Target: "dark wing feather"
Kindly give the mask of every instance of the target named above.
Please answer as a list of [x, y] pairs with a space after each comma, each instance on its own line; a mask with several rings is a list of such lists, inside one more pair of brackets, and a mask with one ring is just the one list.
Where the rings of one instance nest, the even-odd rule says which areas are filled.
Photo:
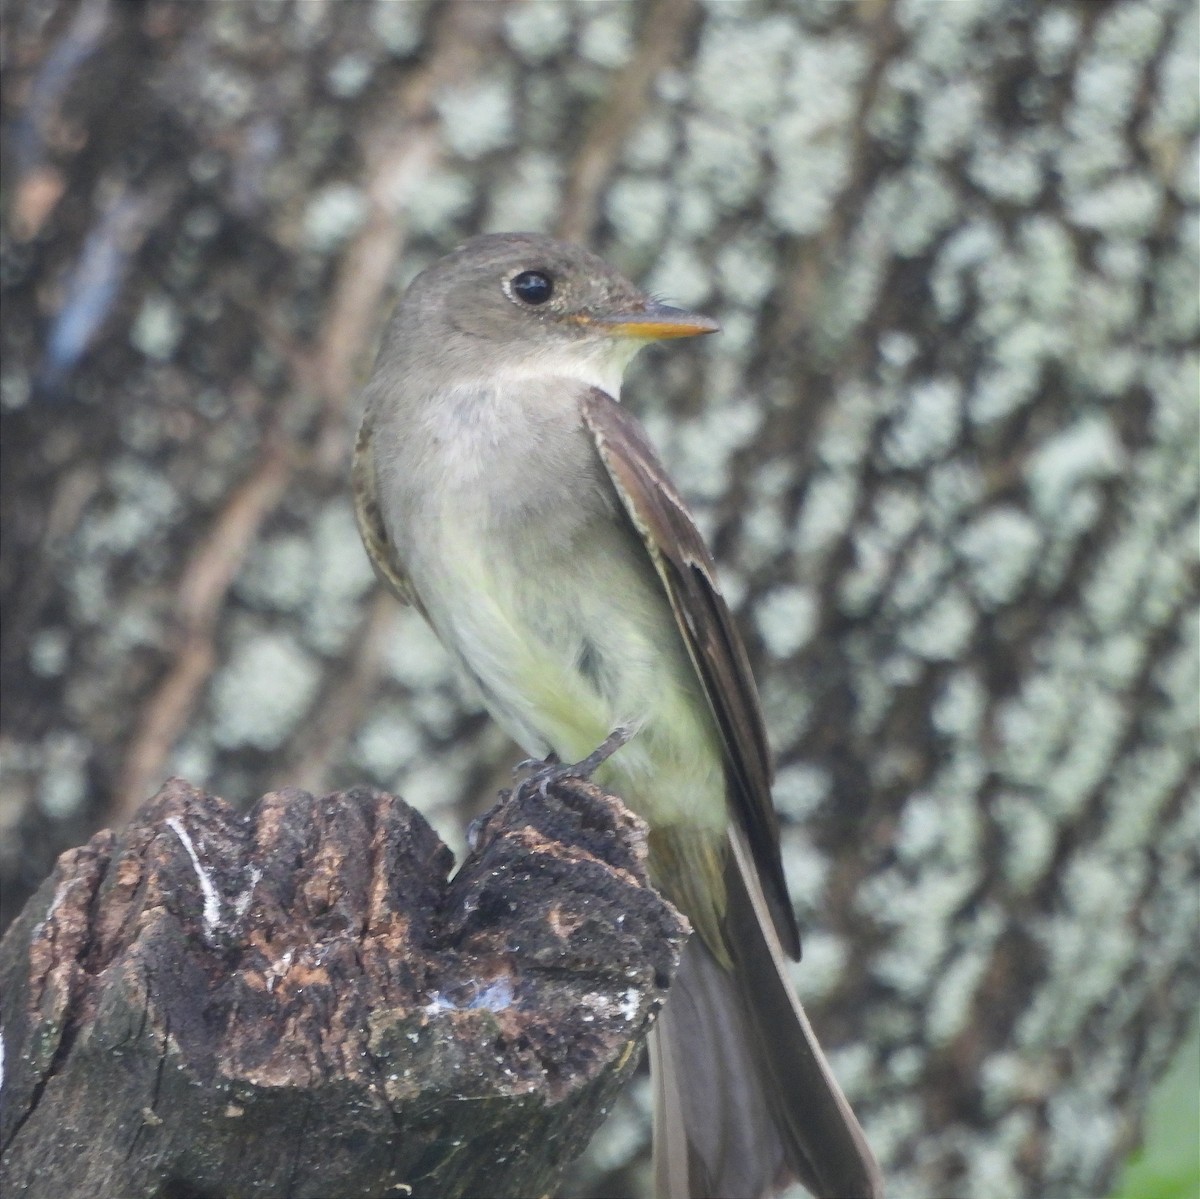
[[734, 815], [748, 842], [781, 943], [794, 956], [799, 956], [799, 937], [781, 865], [777, 816], [771, 798], [772, 767], [760, 702], [743, 645], [717, 582], [715, 565], [689, 511], [667, 476], [638, 421], [609, 395], [593, 387], [581, 399], [582, 416], [627, 515], [643, 542], [667, 593], [679, 628], [723, 739]]
[[428, 619], [424, 609], [411, 585], [386, 531], [377, 499], [376, 480], [371, 442], [372, 428], [368, 414], [360, 427], [352, 459], [351, 482], [356, 519], [362, 540], [377, 576], [402, 603], [414, 606]]

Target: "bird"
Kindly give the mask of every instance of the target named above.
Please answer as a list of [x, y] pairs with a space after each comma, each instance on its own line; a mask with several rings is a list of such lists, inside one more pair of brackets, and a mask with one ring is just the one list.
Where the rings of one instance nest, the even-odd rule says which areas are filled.
[[351, 483], [359, 531], [376, 572], [395, 596], [421, 614], [498, 724], [531, 756], [594, 776], [647, 823], [649, 880], [688, 918], [693, 930], [648, 1045], [654, 1098], [654, 1179], [658, 1199], [757, 1199], [796, 1179], [821, 1199], [876, 1199], [884, 1193], [880, 1167], [822, 1052], [788, 976], [788, 958], [800, 957], [799, 934], [784, 875], [764, 718], [745, 648], [719, 584], [712, 556], [641, 424], [619, 401], [623, 371], [648, 342], [716, 333], [717, 321], [657, 300], [584, 248], [534, 233], [493, 233], [474, 237], [417, 273], [396, 304], [363, 395], [364, 413], [353, 455]]

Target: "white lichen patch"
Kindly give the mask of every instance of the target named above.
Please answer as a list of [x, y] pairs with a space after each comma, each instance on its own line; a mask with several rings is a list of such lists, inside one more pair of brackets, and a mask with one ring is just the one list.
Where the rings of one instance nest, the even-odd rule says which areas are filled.
[[790, 967], [792, 979], [805, 1002], [815, 1001], [832, 992], [844, 979], [848, 950], [845, 940], [826, 931], [806, 929], [802, 930], [803, 961]]
[[754, 316], [748, 312], [715, 310], [710, 305], [710, 314], [715, 314], [722, 327], [722, 338], [729, 355], [725, 360], [731, 374], [738, 369], [738, 362], [753, 355], [760, 336], [760, 330]]
[[[457, 222], [467, 213], [475, 199], [474, 187], [468, 178], [458, 172], [434, 169], [423, 177], [420, 187], [412, 189], [406, 199], [406, 214], [410, 225], [414, 232], [442, 238], [450, 236], [457, 227]], [[411, 265], [415, 269], [419, 264], [414, 261]]]
[[[919, 491], [910, 484], [902, 483], [881, 488], [873, 500], [870, 522], [861, 522], [854, 543], [855, 557], [853, 567], [842, 576], [839, 598], [843, 610], [852, 615], [877, 598], [893, 569], [899, 548], [915, 531], [921, 519], [922, 503]], [[915, 552], [915, 568], [907, 590], [898, 602], [905, 603], [917, 593], [918, 579], [926, 576], [921, 546]], [[945, 561], [945, 555], [941, 548], [926, 542], [930, 555], [938, 561]]]
[[[679, 200], [681, 208], [710, 197], [726, 210], [735, 211], [754, 200], [761, 187], [764, 165], [763, 158], [756, 144], [745, 136], [744, 130], [727, 126], [701, 117], [692, 117], [685, 127], [683, 160], [675, 168], [679, 183], [687, 189]], [[716, 211], [710, 203], [706, 209], [706, 221], [684, 221], [690, 232], [699, 233], [715, 221]]]
[[563, 181], [563, 166], [550, 155], [530, 150], [516, 156], [511, 165], [488, 191], [489, 202], [486, 229], [493, 231], [504, 231], [516, 229], [538, 231], [550, 229], [560, 204]]
[[1009, 1199], [1023, 1189], [1025, 1181], [1019, 1167], [1022, 1151], [1033, 1133], [1034, 1122], [1030, 1111], [1018, 1110], [1009, 1114], [981, 1135], [964, 1135], [962, 1149], [956, 1157], [965, 1164], [966, 1176], [961, 1184], [962, 1194], [969, 1194], [975, 1199]]
[[173, 750], [168, 760], [168, 766], [164, 773], [168, 776], [175, 776], [186, 779], [194, 785], [200, 787], [206, 787], [214, 766], [214, 751], [212, 746], [203, 736], [199, 728], [194, 728]]
[[30, 668], [36, 676], [43, 678], [52, 678], [60, 676], [66, 667], [69, 647], [69, 635], [66, 629], [56, 627], [48, 627], [40, 630], [31, 637], [28, 650], [28, 659]]
[[422, 36], [422, 25], [428, 5], [424, 0], [407, 0], [399, 5], [392, 0], [376, 0], [370, 9], [369, 19], [372, 32], [382, 45], [393, 54], [399, 56], [407, 55], [419, 47]]
[[886, 461], [897, 469], [908, 469], [929, 464], [948, 453], [955, 445], [960, 435], [962, 424], [962, 394], [957, 382], [948, 378], [933, 378], [913, 386], [899, 412], [888, 428], [883, 444], [883, 451]]
[[352, 509], [349, 500], [339, 500], [326, 505], [312, 524], [312, 583], [305, 626], [305, 641], [322, 653], [335, 654], [341, 651], [361, 620], [360, 601], [375, 583], [375, 576], [359, 540]]
[[1082, 418], [1041, 445], [1031, 457], [1024, 473], [1036, 511], [1053, 528], [1073, 492], [1089, 483], [1111, 477], [1122, 469], [1126, 460], [1124, 448], [1111, 421], [1103, 415], [1093, 414]]
[[744, 516], [741, 523], [738, 561], [743, 569], [755, 571], [779, 557], [781, 547], [785, 542], [785, 525], [779, 504], [759, 504]]
[[82, 736], [64, 731], [49, 734], [41, 745], [41, 767], [37, 793], [37, 805], [44, 814], [54, 820], [62, 820], [77, 814], [87, 798], [88, 782], [86, 773], [90, 747]]
[[1010, 602], [1017, 597], [1029, 575], [1041, 542], [1041, 535], [1035, 523], [1018, 508], [1005, 506], [990, 509], [962, 530], [955, 543], [956, 550], [966, 567], [967, 578], [976, 602], [986, 611]]
[[918, 536], [904, 552], [888, 597], [888, 607], [900, 614], [914, 614], [935, 600], [943, 591], [944, 584], [950, 576], [953, 564], [950, 554], [941, 542], [928, 536]]
[[463, 717], [463, 707], [458, 698], [441, 688], [422, 690], [411, 698], [409, 712], [431, 736], [438, 739], [449, 738], [459, 725]]
[[1038, 141], [1030, 137], [1001, 140], [996, 134], [985, 131], [976, 138], [967, 167], [968, 176], [983, 191], [1003, 203], [1027, 205], [1036, 199], [1044, 183], [1042, 162], [1043, 148]]
[[676, 132], [671, 123], [658, 113], [650, 113], [634, 129], [622, 146], [621, 161], [633, 170], [653, 171], [662, 168], [674, 158], [677, 146]]
[[626, 175], [616, 180], [608, 190], [604, 199], [605, 213], [624, 243], [635, 246], [647, 246], [656, 242], [665, 230], [672, 195], [664, 183], [656, 177]]
[[441, 119], [440, 129], [448, 147], [457, 156], [470, 161], [504, 148], [512, 142], [515, 134], [514, 101], [512, 82], [506, 77], [498, 74], [478, 79], [472, 84], [448, 89], [438, 94], [435, 104]]
[[828, 771], [820, 767], [806, 763], [795, 763], [779, 769], [772, 791], [777, 810], [788, 819], [800, 825], [813, 816], [830, 793], [832, 783]]
[[831, 405], [822, 419], [817, 445], [817, 451], [820, 461], [831, 469], [843, 468], [857, 470], [863, 460], [879, 415], [877, 400], [868, 387], [856, 380], [839, 387]]
[[806, 131], [799, 120], [785, 118], [772, 130], [771, 147], [773, 156], [781, 164], [776, 182], [768, 191], [767, 201], [768, 215], [777, 227], [793, 235], [814, 235], [822, 229], [829, 217], [837, 199], [849, 179], [851, 164], [849, 147], [844, 141], [814, 142], [808, 140]]
[[950, 79], [942, 86], [927, 90], [918, 97], [921, 115], [915, 158], [932, 162], [948, 158], [971, 144], [978, 136], [981, 124], [984, 94], [981, 82], [976, 79], [960, 77]]
[[[529, 62], [538, 63], [562, 51], [570, 40], [572, 29], [570, 5], [554, 0], [539, 0], [539, 2], [507, 8], [504, 15], [504, 29], [507, 40], [520, 56]], [[405, 4], [396, 5], [394, 0], [386, 0], [387, 6], [404, 8]]]
[[793, 541], [796, 551], [802, 558], [824, 552], [839, 542], [849, 529], [858, 499], [859, 477], [848, 471], [832, 471], [824, 470], [810, 477], [798, 515]]
[[383, 662], [386, 674], [411, 692], [418, 693], [449, 684], [455, 677], [450, 658], [424, 620], [412, 608], [404, 608], [397, 614], [395, 630], [384, 645]]
[[1147, 236], [1157, 222], [1164, 198], [1161, 186], [1143, 175], [1131, 174], [1110, 179], [1090, 190], [1077, 194], [1067, 208], [1068, 216], [1079, 227], [1115, 235]]
[[1002, 236], [997, 226], [985, 217], [967, 221], [947, 238], [936, 255], [930, 275], [929, 284], [939, 314], [943, 320], [952, 320], [962, 312], [968, 295], [978, 280], [976, 273], [983, 264], [994, 259], [1002, 248]]
[[307, 599], [314, 584], [313, 547], [308, 539], [296, 534], [285, 534], [261, 541], [254, 546], [235, 582], [234, 588], [239, 598], [254, 607], [283, 612], [297, 612]]
[[356, 759], [376, 781], [385, 786], [395, 785], [402, 771], [426, 750], [426, 742], [405, 708], [398, 704], [388, 703], [376, 708], [359, 731], [354, 741], [353, 750]]
[[762, 303], [775, 284], [777, 269], [777, 257], [768, 242], [752, 233], [745, 233], [726, 242], [717, 252], [714, 267], [722, 293], [737, 304], [751, 308]]
[[1182, 743], [1196, 746], [1197, 710], [1196, 698], [1200, 692], [1200, 613], [1195, 602], [1189, 602], [1180, 612], [1175, 628], [1174, 645], [1153, 668], [1151, 678], [1165, 701], [1149, 722], [1151, 729], [1168, 741], [1186, 738]]
[[966, 1028], [971, 1019], [973, 1003], [986, 970], [991, 962], [992, 949], [1004, 926], [1004, 917], [996, 906], [988, 906], [970, 921], [957, 925], [953, 931], [955, 951], [942, 967], [925, 1007], [925, 1041], [932, 1045], [947, 1045]]
[[975, 673], [966, 666], [954, 671], [947, 679], [933, 703], [930, 714], [934, 729], [943, 736], [953, 738], [961, 744], [975, 745], [987, 709], [988, 697], [983, 684]]
[[635, 1020], [641, 1006], [641, 995], [639, 991], [633, 988], [627, 988], [618, 1004], [618, 1011], [627, 1022]]
[[[768, 129], [768, 142], [777, 173], [775, 183], [767, 189], [767, 211], [777, 228], [795, 234], [818, 233], [849, 179], [851, 156], [849, 135], [858, 81], [867, 63], [865, 48], [857, 38], [838, 36], [795, 40], [788, 67], [788, 103], [781, 113], [776, 111]], [[767, 76], [761, 72], [754, 72], [754, 87], [767, 83]]]
[[943, 540], [951, 540], [954, 531], [979, 507], [985, 492], [985, 478], [973, 460], [959, 457], [943, 461], [929, 469], [925, 476], [925, 513], [927, 525]]
[[1098, 1091], [1089, 1094], [1081, 1089], [1068, 1089], [1051, 1097], [1047, 1106], [1047, 1169], [1053, 1177], [1085, 1179], [1100, 1174], [1117, 1150], [1118, 1141], [1123, 1132], [1123, 1119], [1113, 1107], [1111, 1097]]
[[795, 745], [810, 724], [813, 714], [812, 702], [807, 694], [782, 672], [773, 671], [758, 678], [761, 700], [771, 745]]
[[698, 522], [704, 519], [707, 504], [722, 495], [728, 480], [732, 455], [752, 438], [762, 423], [764, 413], [750, 398], [739, 396], [733, 402], [711, 406], [702, 416], [677, 428], [669, 461], [671, 475], [691, 504]]
[[985, 1112], [991, 1116], [999, 1115], [1012, 1106], [1016, 1100], [1041, 1093], [1053, 1085], [1053, 1072], [1044, 1066], [1040, 1069], [1036, 1059], [1031, 1060], [1010, 1049], [1006, 1048], [990, 1055], [980, 1065], [977, 1078]]
[[431, 751], [413, 761], [396, 781], [398, 790], [405, 800], [428, 818], [441, 839], [461, 859], [464, 842], [460, 815], [465, 783], [473, 767], [473, 761], [462, 746], [458, 745], [451, 754], [436, 754]]
[[700, 308], [711, 293], [713, 281], [695, 247], [684, 242], [672, 240], [663, 247], [657, 262], [644, 284], [647, 291], [656, 294], [668, 296], [675, 303], [685, 307]]
[[885, 984], [895, 989], [900, 996], [914, 998], [926, 996], [930, 978], [936, 973], [947, 951], [950, 927], [956, 913], [978, 883], [978, 867], [973, 864], [959, 868], [928, 867], [914, 882], [904, 871], [889, 870], [873, 877], [860, 889], [857, 906], [876, 923], [890, 929], [892, 934], [887, 946], [872, 962], [872, 972]]
[[[926, 1121], [922, 1104], [915, 1099], [904, 1098], [875, 1105], [862, 1117], [863, 1130], [873, 1151], [880, 1160], [887, 1161], [902, 1156], [904, 1148], [918, 1139]], [[863, 1099], [869, 1098], [877, 1084], [876, 1080], [864, 1078], [859, 1091]], [[893, 1186], [894, 1178], [889, 1177], [888, 1194], [896, 1199], [907, 1199], [902, 1192]], [[913, 1199], [929, 1192], [920, 1188], [919, 1179], [913, 1179], [913, 1189], [907, 1195]], [[834, 1071], [850, 1099], [849, 1087], [840, 1070], [834, 1065]], [[831, 1060], [840, 1054], [833, 1053], [827, 1055]]]
[[76, 551], [87, 558], [105, 558], [144, 548], [178, 520], [181, 506], [179, 496], [170, 482], [133, 458], [121, 458], [108, 469], [107, 476], [113, 495], [113, 502], [107, 508], [96, 504], [83, 518], [74, 539]]
[[173, 301], [161, 293], [145, 297], [130, 330], [130, 342], [139, 352], [156, 361], [167, 361], [173, 357], [183, 332], [182, 316]]
[[1131, 689], [1142, 667], [1149, 650], [1144, 640], [1131, 632], [1117, 632], [1100, 643], [1096, 657], [1096, 677], [1101, 684], [1115, 694], [1121, 694]]
[[1058, 6], [1047, 6], [1040, 14], [1034, 32], [1034, 48], [1039, 67], [1048, 75], [1058, 74], [1065, 69], [1079, 42], [1081, 18], [1079, 12], [1073, 8]]
[[325, 77], [326, 86], [331, 94], [341, 99], [348, 99], [358, 96], [367, 85], [374, 71], [374, 63], [369, 56], [352, 52], [341, 55], [330, 65]]
[[880, 205], [888, 210], [891, 218], [888, 232], [894, 252], [901, 257], [915, 257], [930, 250], [937, 236], [953, 226], [960, 213], [960, 200], [943, 170], [916, 165], [909, 168], [893, 180], [882, 185], [878, 194]]
[[775, 660], [786, 659], [807, 644], [815, 634], [819, 625], [819, 604], [816, 594], [809, 588], [798, 586], [781, 586], [770, 591], [757, 602], [754, 613], [755, 623], [765, 646]]
[[302, 243], [306, 249], [323, 254], [330, 252], [360, 228], [369, 213], [368, 199], [362, 189], [344, 182], [337, 182], [318, 190], [310, 199], [303, 215], [301, 233]]
[[246, 746], [262, 750], [276, 749], [283, 742], [310, 706], [320, 681], [320, 667], [291, 634], [269, 628], [239, 641], [213, 682], [210, 703], [213, 722], [212, 732], [214, 743], [223, 748]]
[[1200, 57], [1200, 32], [1195, 21], [1185, 19], [1172, 21], [1169, 27], [1170, 42], [1158, 66], [1156, 94], [1146, 139], [1152, 147], [1179, 138], [1194, 141], [1196, 129], [1200, 123], [1200, 98], [1192, 84], [1195, 78], [1195, 65]]
[[783, 842], [781, 855], [789, 890], [793, 903], [803, 922], [813, 913], [820, 911], [830, 866], [829, 862], [815, 847], [807, 836], [799, 828], [791, 828]]
[[1126, 971], [1134, 964], [1138, 953], [1135, 933], [1126, 919], [1131, 899], [1130, 884], [1141, 885], [1141, 876], [1120, 868], [1122, 863], [1105, 855], [1073, 859], [1068, 869], [1073, 875], [1088, 874], [1086, 898], [1080, 888], [1068, 913], [1039, 920], [1030, 928], [1044, 949], [1043, 957], [1051, 976], [1018, 1022], [1015, 1032], [1015, 1045], [1028, 1049], [1072, 1043], [1089, 1013], [1106, 1008]]
[[976, 627], [977, 613], [961, 587], [951, 585], [946, 587], [928, 607], [902, 625], [899, 637], [903, 646], [917, 656], [932, 661], [951, 661], [959, 657], [970, 641]]
[[633, 53], [634, 43], [632, 23], [633, 11], [632, 6], [622, 5], [593, 5], [585, 10], [588, 14], [581, 27], [577, 42], [577, 51], [584, 58], [598, 65], [611, 70], [618, 69], [626, 63]]
[[1088, 718], [1076, 728], [1065, 753], [1052, 769], [1044, 781], [1045, 793], [1051, 812], [1062, 818], [1077, 815], [1107, 776], [1128, 721], [1129, 715], [1124, 704], [1101, 687], [1089, 682], [1080, 700]]
[[721, 20], [722, 9], [716, 18], [706, 21], [691, 73], [692, 92], [705, 109], [743, 127], [765, 125], [778, 119], [780, 97], [789, 52], [797, 39], [794, 24], [781, 14], [767, 16], [757, 20]]
[[925, 1037], [930, 1046], [942, 1046], [948, 1044], [966, 1027], [971, 1015], [971, 1005], [984, 972], [989, 963], [994, 937], [994, 929], [991, 936], [983, 935], [984, 930], [976, 929], [978, 933], [941, 968], [933, 987], [925, 1008]]

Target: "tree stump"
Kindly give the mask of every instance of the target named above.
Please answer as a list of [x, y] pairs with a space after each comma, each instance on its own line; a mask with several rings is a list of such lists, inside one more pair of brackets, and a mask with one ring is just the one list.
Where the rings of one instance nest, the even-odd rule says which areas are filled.
[[453, 857], [420, 814], [389, 794], [360, 788], [319, 798], [295, 789], [267, 794], [247, 816], [180, 780], [171, 780], [119, 837], [106, 830], [65, 855], [0, 945], [5, 1063], [1, 1178], [7, 1193], [37, 1196], [444, 1196], [545, 1194], [587, 1142], [638, 1060], [637, 1050], [662, 1004], [688, 930], [683, 919], [645, 884], [643, 825], [616, 801], [583, 782], [559, 783], [546, 798], [514, 794], [489, 813], [461, 870], [449, 878]]

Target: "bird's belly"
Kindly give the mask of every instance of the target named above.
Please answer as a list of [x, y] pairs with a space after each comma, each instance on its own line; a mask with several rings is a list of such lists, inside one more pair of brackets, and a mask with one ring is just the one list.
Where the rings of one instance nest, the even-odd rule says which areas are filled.
[[544, 536], [505, 542], [516, 549], [504, 555], [486, 552], [489, 541], [462, 526], [447, 529], [435, 569], [419, 581], [439, 636], [480, 693], [493, 718], [528, 752], [542, 757], [552, 750], [567, 762], [585, 757], [617, 727], [629, 728], [633, 737], [597, 773], [597, 781], [614, 791], [653, 825], [700, 824], [719, 831], [726, 824], [725, 785], [719, 738], [664, 593], [650, 562], [627, 528], [599, 518], [560, 543]]

